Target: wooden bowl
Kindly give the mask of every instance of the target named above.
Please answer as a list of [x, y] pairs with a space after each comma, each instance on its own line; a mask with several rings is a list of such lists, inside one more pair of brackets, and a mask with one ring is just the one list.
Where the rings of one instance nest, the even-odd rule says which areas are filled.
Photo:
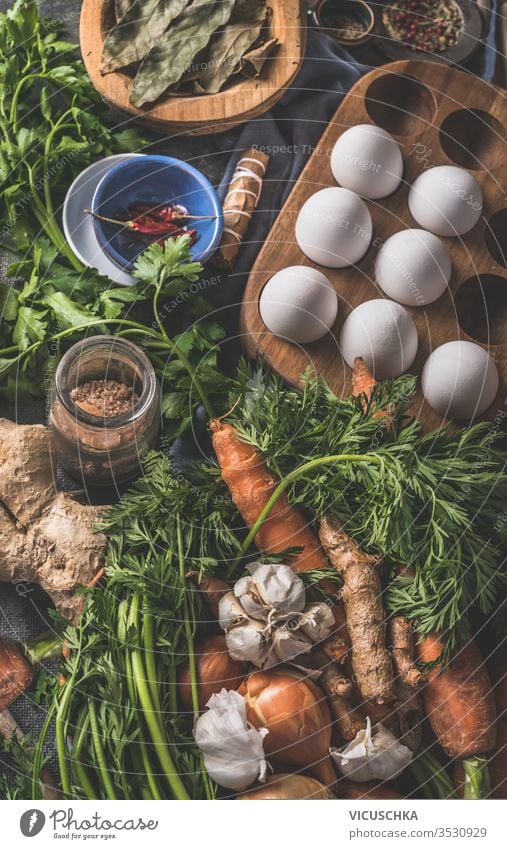
[[100, 71], [101, 55], [108, 23], [109, 0], [84, 0], [80, 20], [80, 43], [84, 62], [92, 84], [106, 101], [123, 112], [136, 117], [144, 124], [160, 132], [182, 132], [194, 135], [212, 134], [228, 130], [264, 113], [279, 100], [296, 75], [303, 59], [306, 42], [306, 30], [302, 22], [299, 0], [273, 0], [269, 35], [277, 38], [279, 44], [272, 58], [268, 59], [259, 79], [242, 79], [221, 92], [211, 95], [181, 96], [164, 96], [154, 103], [141, 108], [134, 107], [128, 100], [133, 76], [126, 68], [103, 76]]

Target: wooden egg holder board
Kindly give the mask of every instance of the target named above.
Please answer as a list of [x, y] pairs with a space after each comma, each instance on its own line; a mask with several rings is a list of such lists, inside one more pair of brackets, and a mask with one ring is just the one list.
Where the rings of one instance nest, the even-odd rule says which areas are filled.
[[[505, 134], [507, 123], [506, 93], [466, 73], [437, 63], [410, 60], [394, 62], [365, 75], [349, 92], [332, 119], [275, 222], [249, 276], [241, 308], [241, 330], [244, 349], [248, 357], [263, 356], [266, 364], [295, 386], [306, 368], [324, 377], [332, 390], [341, 398], [351, 394], [351, 371], [340, 355], [338, 341], [342, 324], [351, 310], [366, 300], [385, 297], [374, 281], [374, 263], [379, 248], [392, 234], [408, 227], [419, 227], [408, 210], [408, 191], [417, 176], [430, 167], [447, 164], [462, 166], [473, 174], [482, 188], [484, 201], [483, 214], [476, 227], [462, 237], [442, 238], [452, 257], [452, 274], [447, 292], [428, 307], [406, 307], [416, 323], [419, 337], [418, 353], [409, 371], [418, 375], [431, 350], [448, 341], [462, 339], [475, 342], [489, 351], [499, 370], [500, 386], [497, 398], [482, 418], [493, 419], [499, 409], [505, 409], [507, 390], [507, 269], [500, 261], [507, 253], [507, 166]], [[330, 170], [330, 154], [337, 139], [350, 127], [361, 123], [376, 124], [389, 131], [400, 145], [405, 165], [402, 185], [391, 197], [366, 202], [373, 220], [373, 239], [366, 256], [355, 266], [338, 269], [317, 266], [302, 253], [295, 240], [294, 229], [297, 216], [304, 202], [319, 189], [337, 185]], [[259, 297], [265, 283], [280, 269], [296, 264], [320, 268], [333, 285], [339, 297], [338, 317], [331, 332], [317, 342], [301, 347], [271, 335], [259, 316]], [[439, 426], [443, 418], [426, 403], [419, 388], [410, 412], [419, 417], [427, 429]]]

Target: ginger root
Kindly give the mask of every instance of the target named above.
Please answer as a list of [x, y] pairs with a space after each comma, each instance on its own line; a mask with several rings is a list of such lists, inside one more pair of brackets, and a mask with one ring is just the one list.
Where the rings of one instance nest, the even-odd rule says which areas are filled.
[[6, 419], [0, 419], [0, 552], [0, 580], [21, 585], [35, 582], [48, 594], [61, 614], [70, 619], [81, 609], [81, 600], [75, 593], [76, 587], [88, 584], [103, 564], [107, 543], [104, 535], [92, 532], [103, 508], [79, 504], [69, 493], [57, 491], [54, 478], [49, 430], [41, 425], [19, 425]]

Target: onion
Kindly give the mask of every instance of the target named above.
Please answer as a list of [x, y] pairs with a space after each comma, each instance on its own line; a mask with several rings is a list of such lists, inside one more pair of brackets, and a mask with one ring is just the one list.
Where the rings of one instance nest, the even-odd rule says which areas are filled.
[[392, 783], [386, 782], [374, 782], [374, 781], [359, 783], [343, 778], [338, 783], [335, 788], [337, 797], [352, 800], [367, 799], [371, 800], [398, 799], [402, 798]]
[[325, 786], [315, 779], [304, 775], [279, 774], [268, 777], [264, 785], [252, 789], [236, 797], [239, 800], [264, 800], [327, 799], [327, 800], [336, 798]]
[[337, 779], [329, 754], [331, 739], [331, 718], [324, 694], [320, 688], [299, 671], [283, 666], [278, 668], [255, 672], [244, 681], [239, 689], [247, 704], [247, 719], [256, 727], [266, 727], [269, 732], [264, 741], [265, 752], [271, 761], [309, 769], [324, 785], [332, 785]]
[[[230, 690], [236, 690], [243, 680], [247, 672], [247, 666], [241, 662], [232, 660], [227, 652], [225, 637], [221, 635], [216, 635], [199, 642], [195, 646], [196, 673], [198, 685], [198, 698], [199, 710], [203, 711], [210, 697], [223, 689]], [[184, 712], [193, 712], [190, 669], [188, 662], [181, 667], [178, 677], [178, 689], [179, 703]]]

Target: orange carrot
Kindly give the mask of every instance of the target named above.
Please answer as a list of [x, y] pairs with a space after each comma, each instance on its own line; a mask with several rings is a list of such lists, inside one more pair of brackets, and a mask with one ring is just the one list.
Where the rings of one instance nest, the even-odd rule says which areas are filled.
[[365, 362], [362, 357], [355, 357], [352, 375], [352, 391], [354, 396], [358, 396], [364, 394], [368, 400], [371, 398], [372, 391], [377, 384], [377, 382], [370, 372]]
[[[234, 503], [249, 527], [255, 523], [279, 482], [269, 470], [262, 456], [255, 448], [241, 440], [232, 426], [214, 418], [210, 423], [213, 445], [221, 469], [222, 477], [229, 489]], [[256, 536], [256, 544], [259, 550], [272, 553], [280, 552], [290, 547], [298, 547], [302, 550], [286, 560], [298, 572], [327, 569], [327, 563], [325, 555], [316, 536], [302, 514], [290, 505], [285, 495], [282, 494], [262, 524]]]
[[[365, 362], [361, 357], [355, 358], [352, 376], [352, 390], [354, 396], [364, 395], [366, 399], [363, 403], [363, 408], [366, 413], [374, 388], [378, 383], [370, 372]], [[387, 430], [391, 429], [392, 419], [388, 406], [388, 410], [379, 410], [373, 413], [373, 418], [384, 418]]]
[[[450, 757], [462, 759], [489, 752], [495, 746], [495, 707], [490, 679], [477, 647], [473, 641], [469, 641], [459, 651], [450, 664], [444, 667], [437, 664], [428, 672], [428, 682], [423, 688], [422, 693], [425, 712], [441, 745]], [[431, 664], [440, 657], [445, 647], [445, 640], [436, 634], [430, 634], [417, 645], [417, 653], [420, 661]]]

